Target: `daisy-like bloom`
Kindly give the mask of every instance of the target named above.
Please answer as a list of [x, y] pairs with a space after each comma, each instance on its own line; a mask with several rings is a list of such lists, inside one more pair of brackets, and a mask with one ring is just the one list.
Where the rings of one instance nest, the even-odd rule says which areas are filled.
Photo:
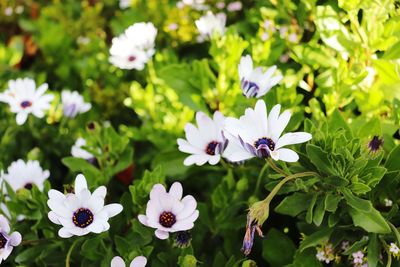
[[49, 170], [43, 170], [38, 161], [34, 161], [30, 160], [26, 162], [20, 159], [11, 163], [7, 170], [7, 173], [3, 174], [3, 179], [9, 184], [14, 191], [24, 188], [28, 189], [32, 189], [32, 185], [36, 185], [41, 192], [44, 186], [44, 181], [49, 178], [50, 174]]
[[90, 161], [95, 158], [95, 156], [81, 147], [86, 146], [86, 140], [82, 138], [78, 138], [73, 146], [72, 145], [71, 151], [71, 155], [74, 157], [78, 158], [82, 158]]
[[329, 264], [330, 262], [335, 260], [335, 257], [333, 248], [332, 244], [328, 243], [329, 244], [324, 245], [321, 247], [317, 247], [317, 251], [316, 258], [320, 261]]
[[215, 34], [223, 35], [224, 34], [226, 30], [225, 26], [226, 22], [226, 14], [222, 13], [219, 13], [215, 15], [210, 11], [208, 11], [206, 15], [204, 15], [199, 19], [195, 21], [196, 26], [200, 34], [200, 36], [199, 41], [203, 41], [207, 39], [212, 37]]
[[[136, 256], [131, 262], [129, 266], [130, 267], [145, 267], [147, 263], [147, 261], [146, 257], [142, 256]], [[124, 261], [121, 257], [117, 256], [116, 256], [112, 259], [111, 263], [111, 267], [124, 267], [126, 266]]]
[[[288, 162], [296, 162], [299, 158], [298, 154], [294, 151], [283, 147], [287, 145], [303, 143], [311, 139], [313, 135], [303, 132], [298, 132], [282, 134], [290, 119], [291, 115], [290, 111], [285, 111], [280, 115], [280, 105], [275, 105], [268, 115], [264, 100], [258, 100], [254, 109], [247, 108], [244, 115], [240, 119], [232, 118], [226, 118], [225, 123], [225, 130], [240, 141], [242, 146], [241, 150], [235, 152], [230, 156], [230, 160], [234, 162], [246, 160], [255, 157], [265, 158], [270, 157], [275, 160], [280, 160]], [[231, 141], [228, 134], [227, 136], [230, 143]]]
[[39, 118], [43, 118], [46, 111], [50, 108], [51, 104], [50, 104], [54, 97], [53, 95], [49, 94], [44, 94], [48, 88], [47, 83], [43, 84], [37, 88], [35, 81], [29, 78], [24, 79], [10, 80], [8, 84], [9, 88], [4, 92], [0, 94], [0, 102], [8, 103], [12, 112], [17, 114], [16, 119], [17, 124], [20, 125], [24, 124], [27, 119], [29, 114], [33, 114], [35, 116]]
[[172, 185], [168, 193], [162, 184], [155, 184], [150, 193], [150, 199], [147, 204], [146, 215], [139, 215], [138, 218], [141, 223], [147, 226], [155, 229], [155, 235], [160, 239], [167, 239], [170, 232], [176, 232], [189, 230], [194, 227], [194, 223], [197, 219], [200, 211], [196, 210], [197, 203], [193, 196], [188, 195], [182, 198], [183, 190], [182, 185], [178, 182], [172, 183]]
[[105, 186], [99, 186], [92, 194], [88, 189], [85, 177], [81, 174], [76, 176], [74, 193], [69, 193], [65, 195], [57, 190], [52, 189], [48, 192], [49, 200], [46, 202], [51, 210], [48, 214], [48, 218], [54, 223], [62, 226], [58, 233], [61, 238], [68, 238], [75, 235], [78, 236], [82, 236], [91, 232], [96, 233], [100, 233], [108, 230], [110, 226], [108, 222], [109, 218], [114, 217], [122, 211], [123, 207], [119, 204], [115, 204], [103, 205], [107, 190]]
[[245, 55], [247, 56], [242, 57], [238, 66], [239, 76], [243, 93], [247, 98], [254, 97], [258, 98], [266, 94], [271, 88], [279, 83], [283, 79], [282, 75], [273, 76], [277, 68], [275, 65], [271, 67], [265, 72], [263, 72], [261, 67], [253, 68], [253, 61], [250, 55]]
[[398, 246], [394, 243], [390, 243], [389, 251], [390, 251], [393, 256], [398, 257], [400, 256], [400, 250]]
[[224, 151], [227, 145], [227, 141], [223, 134], [223, 132], [225, 117], [218, 111], [216, 111], [212, 119], [202, 112], [196, 112], [197, 129], [193, 124], [189, 123], [185, 125], [186, 140], [179, 138], [177, 142], [179, 146], [179, 150], [186, 153], [193, 154], [184, 159], [184, 165], [189, 166], [195, 164], [199, 166], [204, 164], [207, 162], [212, 165], [216, 164], [220, 161], [221, 155]]
[[22, 238], [20, 233], [18, 232], [12, 232], [10, 235], [10, 228], [8, 220], [2, 215], [0, 215], [0, 265], [4, 259], [5, 261], [11, 253], [14, 247], [19, 245], [21, 242]]
[[91, 104], [89, 103], [85, 103], [83, 97], [76, 91], [70, 92], [72, 91], [62, 91], [61, 96], [62, 103], [63, 107], [63, 112], [65, 116], [69, 118], [73, 118], [77, 116], [76, 115], [87, 112], [91, 109]]
[[125, 30], [125, 34], [128, 39], [131, 40], [138, 49], [145, 51], [146, 55], [149, 57], [153, 56], [155, 52], [155, 41], [157, 34], [157, 30], [151, 22], [139, 22], [134, 24]]
[[382, 139], [377, 136], [373, 136], [373, 137], [368, 144], [368, 147], [371, 153], [374, 153], [378, 151], [382, 146], [384, 142], [383, 137]]

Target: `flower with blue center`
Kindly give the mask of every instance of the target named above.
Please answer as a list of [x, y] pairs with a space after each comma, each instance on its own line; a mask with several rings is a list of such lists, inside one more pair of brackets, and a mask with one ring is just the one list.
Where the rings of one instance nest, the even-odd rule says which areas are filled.
[[14, 247], [19, 245], [21, 242], [22, 238], [20, 233], [18, 232], [12, 232], [10, 235], [10, 226], [8, 220], [2, 215], [0, 215], [0, 265], [4, 259], [5, 261], [11, 253]]
[[63, 107], [63, 115], [69, 118], [73, 118], [75, 117], [79, 114], [84, 113], [90, 110], [91, 108], [91, 104], [89, 103], [84, 102], [84, 101], [83, 97], [76, 91], [72, 91], [74, 92], [64, 90], [61, 94], [61, 98]]
[[[142, 256], [136, 256], [131, 262], [129, 266], [130, 267], [145, 267], [147, 263], [147, 261], [146, 257]], [[111, 267], [124, 267], [126, 266], [124, 261], [121, 257], [117, 256], [116, 256], [112, 259], [111, 263]]]
[[146, 215], [139, 215], [138, 218], [142, 224], [155, 229], [155, 235], [160, 239], [167, 239], [171, 233], [189, 230], [194, 227], [194, 223], [197, 219], [199, 215], [199, 211], [196, 209], [197, 203], [193, 196], [189, 195], [182, 198], [183, 192], [182, 185], [178, 182], [172, 183], [172, 185], [168, 193], [162, 184], [155, 184], [150, 193], [150, 199], [147, 204], [146, 211]]
[[223, 132], [225, 117], [218, 111], [216, 111], [212, 119], [202, 112], [197, 112], [196, 115], [197, 127], [190, 123], [185, 125], [186, 140], [179, 138], [177, 141], [180, 151], [191, 154], [184, 161], [184, 165], [189, 166], [195, 164], [199, 166], [204, 164], [207, 162], [212, 165], [217, 164], [220, 160], [223, 153], [227, 145], [227, 140], [224, 135]]
[[109, 218], [114, 217], [122, 211], [123, 207], [119, 204], [112, 204], [104, 205], [104, 201], [107, 191], [106, 187], [102, 186], [98, 187], [92, 194], [88, 189], [85, 177], [81, 173], [76, 177], [75, 184], [74, 193], [69, 193], [65, 195], [57, 190], [52, 189], [48, 192], [49, 200], [46, 202], [51, 210], [48, 214], [48, 218], [54, 223], [62, 226], [58, 233], [61, 238], [68, 238], [72, 236], [82, 236], [91, 232], [96, 233], [100, 233], [108, 230], [110, 226], [108, 222]]
[[241, 144], [241, 149], [233, 152], [229, 159], [234, 162], [246, 160], [255, 157], [266, 158], [270, 157], [275, 160], [280, 160], [288, 162], [296, 162], [299, 158], [298, 154], [294, 151], [283, 146], [306, 142], [312, 138], [311, 134], [304, 132], [298, 132], [282, 134], [284, 130], [289, 122], [291, 115], [290, 111], [285, 111], [280, 115], [281, 106], [279, 104], [274, 106], [268, 115], [264, 100], [258, 100], [254, 109], [250, 108], [246, 109], [245, 114], [238, 119], [234, 118], [226, 118], [225, 123], [225, 130], [231, 135], [226, 135], [230, 143], [231, 141], [230, 137], [238, 138]]
[[46, 111], [50, 108], [51, 104], [50, 104], [54, 97], [53, 95], [49, 94], [45, 94], [46, 90], [48, 89], [48, 85], [46, 83], [36, 88], [36, 84], [34, 80], [29, 78], [10, 80], [8, 83], [9, 88], [4, 92], [0, 94], [0, 102], [6, 102], [10, 107], [10, 111], [17, 114], [16, 119], [17, 124], [20, 125], [24, 124], [27, 119], [29, 114], [33, 114], [35, 117], [42, 118], [44, 117]]
[[259, 98], [267, 93], [272, 87], [276, 85], [282, 80], [283, 76], [279, 75], [273, 76], [277, 68], [276, 66], [269, 67], [264, 73], [261, 67], [253, 68], [253, 61], [250, 55], [247, 55], [241, 58], [238, 68], [239, 76], [242, 90], [244, 95], [248, 98], [252, 97]]

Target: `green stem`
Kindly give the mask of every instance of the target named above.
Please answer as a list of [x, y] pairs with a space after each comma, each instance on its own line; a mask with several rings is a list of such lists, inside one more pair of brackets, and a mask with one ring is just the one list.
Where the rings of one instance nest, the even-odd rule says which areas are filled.
[[260, 172], [258, 176], [255, 189], [253, 195], [256, 195], [259, 190], [260, 185], [265, 172], [267, 169], [268, 165], [269, 164], [265, 163]]
[[23, 240], [21, 243], [21, 245], [28, 245], [42, 242], [47, 241], [55, 240], [58, 238], [41, 238], [43, 239], [29, 240]]
[[389, 225], [392, 231], [395, 235], [397, 240], [397, 242], [400, 246], [400, 234], [397, 229], [391, 222], [387, 221], [387, 222]]
[[273, 170], [275, 170], [275, 172], [279, 173], [285, 176], [286, 176], [290, 175], [288, 174], [283, 170], [281, 169], [277, 166], [276, 165], [270, 157], [269, 158], [268, 156], [267, 161]]
[[72, 244], [67, 253], [66, 258], [66, 262], [65, 267], [70, 267], [70, 261], [71, 255], [73, 251], [74, 248], [79, 241], [79, 239], [76, 239]]

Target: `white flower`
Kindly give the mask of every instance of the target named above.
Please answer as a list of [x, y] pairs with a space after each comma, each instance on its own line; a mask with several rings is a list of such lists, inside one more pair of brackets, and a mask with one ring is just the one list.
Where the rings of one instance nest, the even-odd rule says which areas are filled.
[[218, 163], [223, 152], [227, 144], [226, 140], [222, 132], [224, 127], [224, 122], [225, 118], [219, 111], [215, 111], [213, 119], [212, 119], [202, 112], [196, 112], [196, 119], [198, 127], [197, 129], [193, 124], [189, 123], [185, 125], [186, 140], [179, 138], [177, 142], [179, 146], [179, 150], [186, 153], [192, 154], [185, 159], [184, 164], [187, 166], [195, 164], [200, 166], [207, 162], [212, 165], [214, 165]]
[[88, 111], [92, 108], [90, 103], [85, 103], [83, 97], [76, 91], [70, 92], [72, 91], [64, 91], [66, 90], [62, 91], [61, 96], [63, 107], [63, 112], [66, 117], [73, 118], [77, 115]]
[[275, 65], [271, 67], [265, 72], [263, 72], [261, 67], [253, 68], [253, 63], [252, 59], [250, 55], [245, 55], [247, 56], [242, 57], [238, 66], [239, 78], [240, 78], [241, 86], [244, 95], [249, 98], [254, 97], [258, 98], [266, 94], [270, 89], [281, 81], [283, 77], [281, 75], [273, 76], [273, 75], [277, 68]]
[[125, 9], [129, 8], [131, 4], [131, 0], [119, 0], [119, 6], [121, 9]]
[[88, 160], [95, 158], [94, 155], [82, 148], [82, 146], [86, 146], [86, 140], [82, 138], [78, 138], [73, 146], [72, 145], [71, 152], [72, 156], [78, 158], [82, 158]]
[[211, 37], [215, 34], [223, 35], [224, 34], [226, 30], [225, 26], [226, 22], [226, 15], [223, 13], [219, 13], [215, 15], [210, 11], [208, 11], [206, 15], [204, 15], [199, 19], [195, 21], [197, 28], [200, 33], [200, 39], [201, 41]]
[[9, 184], [14, 191], [24, 188], [31, 189], [33, 185], [36, 185], [41, 192], [44, 186], [44, 181], [49, 178], [50, 174], [49, 170], [43, 170], [40, 165], [38, 161], [34, 161], [30, 160], [25, 163], [22, 159], [20, 159], [11, 163], [7, 170], [7, 173], [3, 174], [3, 179]]
[[394, 243], [390, 243], [390, 248], [389, 250], [393, 255], [398, 256], [399, 256], [400, 250], [396, 244]]
[[[131, 262], [129, 266], [130, 267], [145, 267], [147, 263], [147, 259], [143, 256], [136, 256]], [[121, 257], [117, 256], [116, 256], [112, 259], [111, 263], [111, 267], [124, 267], [126, 266], [124, 261]]]
[[198, 10], [206, 10], [210, 8], [206, 5], [205, 4], [205, 0], [182, 0], [182, 5], [185, 6], [183, 5], [191, 6], [193, 9]]
[[387, 198], [384, 199], [385, 205], [387, 207], [391, 207], [393, 205], [393, 201]]
[[141, 22], [133, 25], [126, 29], [124, 33], [117, 37], [113, 38], [110, 50], [111, 57], [109, 59], [112, 64], [122, 69], [133, 69], [142, 70], [150, 58], [154, 55], [155, 51], [154, 47], [155, 45], [155, 39], [157, 34], [157, 30], [151, 22], [147, 23]]
[[33, 114], [35, 116], [39, 118], [44, 118], [45, 112], [51, 107], [50, 102], [53, 100], [54, 96], [50, 94], [44, 94], [48, 87], [46, 83], [36, 88], [36, 84], [34, 80], [27, 78], [24, 79], [10, 80], [8, 84], [9, 88], [4, 92], [0, 94], [0, 102], [4, 102], [9, 104], [12, 113], [17, 113], [16, 120], [18, 125], [24, 124], [29, 114]]
[[110, 226], [108, 222], [109, 218], [114, 217], [122, 211], [123, 207], [119, 204], [115, 204], [103, 205], [107, 190], [105, 186], [99, 186], [92, 194], [88, 189], [85, 177], [81, 174], [76, 176], [74, 193], [69, 193], [66, 195], [56, 190], [52, 189], [48, 192], [49, 200], [46, 202], [51, 210], [48, 214], [48, 218], [54, 223], [62, 226], [58, 233], [61, 238], [68, 238], [74, 235], [79, 236], [85, 235], [91, 232], [96, 233], [100, 233], [108, 230]]
[[0, 215], [0, 265], [4, 259], [5, 261], [11, 253], [13, 249], [13, 247], [18, 246], [21, 242], [22, 238], [20, 233], [18, 232], [13, 232], [9, 235], [10, 231], [10, 227], [7, 219], [2, 215]]
[[[226, 118], [225, 123], [225, 130], [234, 137], [239, 139], [242, 146], [241, 150], [234, 153], [230, 157], [230, 161], [240, 161], [256, 157], [266, 158], [270, 156], [275, 160], [280, 160], [288, 162], [294, 162], [298, 160], [299, 156], [295, 151], [283, 147], [287, 145], [303, 143], [311, 139], [313, 135], [303, 132], [287, 133], [282, 136], [281, 135], [290, 120], [291, 114], [288, 110], [279, 115], [281, 106], [279, 104], [274, 106], [267, 116], [266, 106], [264, 100], [258, 100], [254, 109], [247, 108], [244, 115], [240, 119], [232, 118]], [[226, 135], [230, 143], [231, 142], [230, 135]]]
[[139, 215], [138, 218], [141, 223], [149, 227], [156, 229], [155, 234], [159, 239], [167, 239], [169, 236], [169, 232], [176, 232], [188, 230], [194, 228], [194, 223], [197, 219], [200, 211], [196, 210], [197, 203], [193, 196], [188, 195], [182, 198], [183, 191], [182, 186], [179, 182], [175, 182], [171, 187], [168, 193], [163, 185], [159, 184], [154, 185], [150, 193], [150, 199], [147, 204], [146, 215]]
[[239, 1], [234, 1], [236, 2], [232, 2], [228, 4], [227, 9], [230, 12], [240, 11], [242, 8], [242, 3]]

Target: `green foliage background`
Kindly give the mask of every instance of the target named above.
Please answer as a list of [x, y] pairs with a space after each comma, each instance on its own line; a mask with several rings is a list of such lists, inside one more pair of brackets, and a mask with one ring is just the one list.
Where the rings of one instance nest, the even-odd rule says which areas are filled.
[[[51, 91], [57, 95], [64, 89], [79, 90], [94, 106], [91, 111], [72, 120], [63, 120], [58, 95], [46, 119], [41, 120], [31, 117], [24, 126], [15, 125], [15, 117], [4, 104], [0, 105], [0, 169], [5, 169], [15, 159], [37, 159], [52, 173], [44, 192], [23, 190], [10, 194], [11, 199], [7, 204], [13, 215], [24, 214], [26, 219], [12, 225], [29, 241], [16, 248], [5, 264], [11, 266], [64, 266], [67, 252], [75, 241], [76, 246], [71, 255], [71, 266], [109, 266], [112, 256], [119, 255], [128, 261], [138, 255], [148, 256], [151, 266], [308, 266], [323, 266], [315, 257], [316, 247], [328, 241], [336, 247], [345, 239], [354, 244], [344, 252], [336, 266], [350, 266], [346, 255], [365, 248], [369, 266], [386, 266], [388, 259], [385, 249], [390, 242], [400, 243], [399, 227], [400, 163], [399, 129], [400, 109], [400, 2], [393, 0], [347, 0], [331, 1], [299, 0], [243, 1], [243, 11], [228, 13], [228, 30], [225, 35], [200, 44], [196, 42], [197, 31], [193, 22], [203, 14], [188, 7], [177, 9], [175, 1], [162, 0], [132, 1], [132, 7], [122, 11], [115, 0], [15, 1], [0, 0], [0, 87], [5, 89], [9, 79], [32, 77], [39, 83], [47, 82]], [[313, 134], [313, 140], [294, 149], [300, 154], [300, 162], [293, 164], [278, 163], [287, 172], [316, 171], [320, 176], [295, 180], [285, 185], [271, 204], [271, 213], [263, 228], [266, 238], [255, 240], [253, 251], [247, 259], [240, 253], [248, 206], [265, 197], [280, 178], [268, 167], [261, 178], [263, 188], [256, 188], [256, 181], [265, 162], [257, 158], [242, 165], [187, 167], [182, 164], [186, 154], [177, 151], [176, 138], [184, 136], [183, 125], [193, 120], [196, 110], [211, 114], [217, 109], [227, 116], [240, 116], [245, 108], [254, 106], [256, 99], [246, 99], [241, 93], [237, 65], [243, 54], [252, 54], [255, 65], [268, 66], [276, 64], [284, 77], [283, 81], [263, 98], [269, 108], [278, 103], [294, 113], [286, 131], [304, 130]], [[65, 240], [57, 237], [57, 227], [47, 219], [47, 192], [50, 188], [67, 189], [77, 173], [84, 173], [91, 187], [108, 185], [107, 202], [120, 202], [124, 207], [123, 213], [112, 219], [110, 230], [106, 233]], [[155, 238], [152, 230], [141, 225], [136, 218], [144, 209], [153, 183], [171, 184], [175, 180], [183, 182], [185, 194], [193, 194], [199, 203], [200, 217], [193, 228], [191, 246], [185, 249], [174, 248], [172, 240], [164, 241]], [[135, 22], [152, 21], [158, 29], [156, 45], [157, 53], [142, 72], [117, 69], [108, 62], [111, 38]], [[78, 136], [84, 136], [88, 143], [87, 150], [96, 155], [99, 165], [93, 166], [84, 160], [70, 157], [70, 149]], [[370, 153], [367, 144], [375, 134], [384, 138], [383, 148], [377, 153]], [[23, 14], [3, 15], [6, 7], [24, 5]], [[393, 200], [393, 206], [388, 208], [383, 205], [385, 197]], [[264, 20], [270, 20], [276, 31], [265, 27]], [[170, 30], [170, 23], [178, 23], [178, 30]], [[87, 129], [87, 123], [96, 122], [94, 130]], [[214, 8], [217, 1], [206, 1]], [[285, 26], [288, 33], [279, 34]], [[288, 38], [293, 32], [297, 40]], [[393, 258], [392, 266], [400, 266]], [[121, 172], [129, 167], [132, 172]]]

